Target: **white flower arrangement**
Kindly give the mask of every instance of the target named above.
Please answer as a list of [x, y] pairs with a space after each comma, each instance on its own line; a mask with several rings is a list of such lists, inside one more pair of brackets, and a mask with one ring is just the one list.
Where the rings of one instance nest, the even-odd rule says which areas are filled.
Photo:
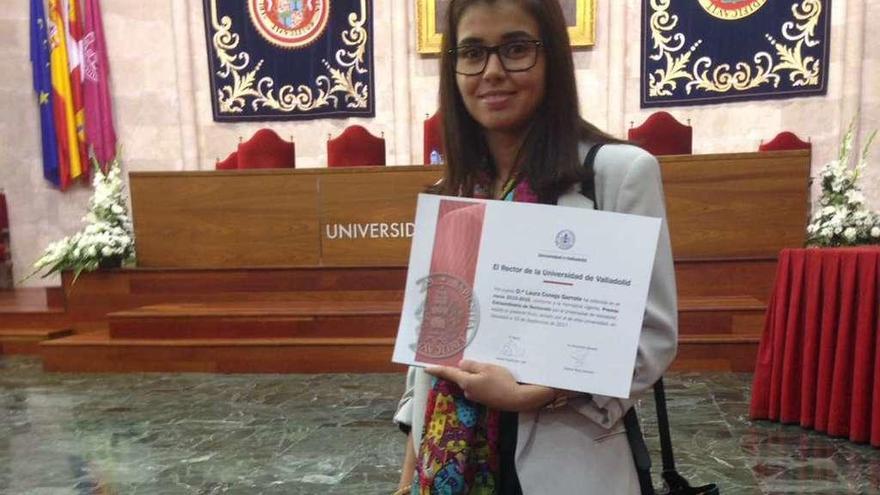
[[97, 163], [93, 163], [94, 177], [93, 182], [94, 192], [89, 202], [89, 210], [82, 220], [87, 224], [83, 230], [49, 245], [41, 258], [34, 263], [35, 273], [47, 269], [44, 277], [52, 273], [67, 270], [75, 271], [74, 281], [82, 271], [92, 271], [105, 265], [116, 266], [134, 261], [135, 253], [133, 227], [127, 208], [124, 184], [121, 177], [121, 167], [115, 158], [109, 165], [107, 173], [103, 173]]
[[851, 160], [854, 125], [851, 124], [843, 140], [838, 158], [824, 166], [819, 175], [822, 189], [818, 207], [813, 214], [807, 227], [807, 245], [822, 247], [850, 246], [868, 244], [880, 244], [880, 214], [869, 210], [864, 203], [865, 199], [858, 185], [859, 177], [867, 165], [867, 155], [868, 149], [876, 134], [872, 133], [863, 149], [858, 162], [854, 167], [848, 166]]

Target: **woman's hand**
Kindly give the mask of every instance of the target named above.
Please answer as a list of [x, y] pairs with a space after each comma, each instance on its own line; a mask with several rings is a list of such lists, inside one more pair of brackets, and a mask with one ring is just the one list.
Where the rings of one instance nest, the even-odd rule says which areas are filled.
[[537, 385], [519, 384], [508, 370], [501, 366], [467, 360], [462, 360], [459, 364], [459, 368], [443, 366], [425, 368], [426, 373], [455, 383], [462, 389], [466, 398], [495, 409], [516, 412], [534, 411], [553, 401], [556, 397], [558, 391], [552, 388]]

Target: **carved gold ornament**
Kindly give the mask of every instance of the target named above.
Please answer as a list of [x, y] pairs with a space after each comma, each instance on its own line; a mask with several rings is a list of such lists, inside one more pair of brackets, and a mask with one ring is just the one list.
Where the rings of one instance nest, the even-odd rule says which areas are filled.
[[[649, 59], [656, 61], [665, 61], [665, 68], [658, 69], [649, 75], [649, 97], [672, 96], [679, 83], [684, 83], [686, 93], [690, 94], [696, 89], [707, 92], [722, 93], [747, 90], [767, 85], [778, 87], [781, 77], [787, 77], [793, 86], [818, 85], [821, 65], [819, 58], [803, 55], [804, 47], [814, 47], [820, 43], [814, 38], [822, 9], [821, 0], [803, 0], [792, 5], [793, 20], [784, 23], [779, 38], [766, 33], [765, 37], [773, 50], [757, 52], [751, 61], [739, 61], [732, 66], [726, 63], [717, 64], [708, 56], [699, 57], [690, 67], [690, 61], [699, 56], [701, 38], [688, 45], [684, 33], [674, 32], [680, 18], [669, 12], [671, 0], [651, 0], [652, 14], [650, 18], [652, 49]], [[755, 9], [750, 11], [747, 16], [757, 10], [765, 2], [754, 2]], [[715, 2], [700, 0], [701, 4]]]

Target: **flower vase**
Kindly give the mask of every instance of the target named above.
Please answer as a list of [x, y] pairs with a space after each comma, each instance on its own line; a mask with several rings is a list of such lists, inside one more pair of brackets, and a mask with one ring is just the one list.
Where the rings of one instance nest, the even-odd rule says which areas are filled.
[[117, 269], [121, 268], [122, 264], [122, 256], [111, 256], [100, 259], [98, 264], [98, 268], [106, 270], [107, 269]]

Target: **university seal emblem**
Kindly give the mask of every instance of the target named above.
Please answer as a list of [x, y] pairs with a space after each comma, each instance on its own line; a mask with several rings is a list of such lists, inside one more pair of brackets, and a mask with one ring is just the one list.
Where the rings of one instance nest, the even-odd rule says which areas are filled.
[[571, 230], [565, 229], [558, 232], [555, 238], [555, 243], [558, 248], [562, 250], [566, 250], [570, 249], [574, 246], [576, 239], [575, 234]]
[[446, 274], [433, 274], [418, 281], [426, 297], [425, 301], [417, 310], [417, 316], [421, 321], [421, 326], [417, 328], [418, 340], [415, 348], [416, 352], [428, 358], [437, 359], [447, 358], [463, 351], [475, 336], [479, 323], [479, 305], [469, 285], [457, 277]]
[[295, 49], [309, 45], [322, 35], [327, 27], [330, 11], [330, 0], [248, 0], [248, 8], [251, 19], [258, 32], [269, 42], [282, 48]]
[[703, 9], [714, 17], [724, 20], [738, 20], [749, 16], [759, 10], [765, 4], [767, 0], [698, 0]]

